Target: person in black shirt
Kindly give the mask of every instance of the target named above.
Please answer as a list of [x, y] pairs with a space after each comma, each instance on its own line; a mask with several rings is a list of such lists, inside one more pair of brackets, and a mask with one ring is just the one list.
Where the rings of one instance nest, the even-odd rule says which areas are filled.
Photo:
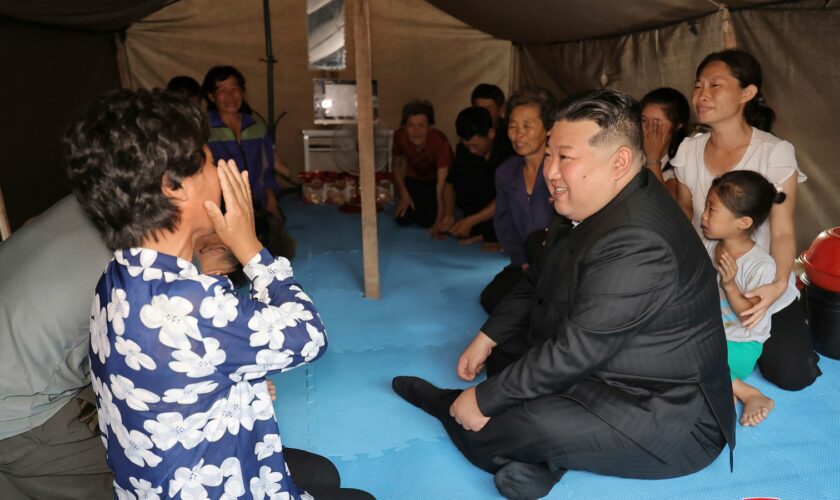
[[[470, 101], [471, 105], [484, 108], [489, 112], [493, 121], [493, 126], [496, 132], [496, 140], [501, 141], [503, 147], [510, 151], [508, 156], [513, 154], [513, 147], [507, 132], [508, 127], [506, 99], [504, 92], [498, 86], [487, 83], [479, 83], [473, 90], [471, 94]], [[458, 148], [465, 147], [459, 143]]]
[[[456, 120], [456, 129], [461, 141], [447, 176], [443, 196], [443, 216], [440, 223], [436, 228], [439, 235], [446, 233], [458, 238], [465, 244], [482, 241], [488, 245], [497, 242], [492, 222], [495, 206], [495, 171], [499, 164], [513, 153], [509, 146], [509, 141], [503, 141], [501, 135], [496, 132], [491, 114], [485, 107], [473, 106], [460, 111]], [[461, 220], [455, 221], [455, 207], [463, 213]]]

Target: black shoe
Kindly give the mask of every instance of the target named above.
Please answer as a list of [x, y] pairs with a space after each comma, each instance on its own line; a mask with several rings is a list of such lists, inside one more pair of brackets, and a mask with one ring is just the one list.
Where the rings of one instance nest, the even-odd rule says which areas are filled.
[[543, 464], [532, 464], [514, 461], [510, 461], [499, 469], [494, 475], [494, 482], [499, 492], [506, 498], [512, 500], [533, 500], [546, 496], [563, 475], [566, 470], [553, 471]]
[[441, 389], [418, 377], [406, 376], [397, 376], [392, 381], [392, 389], [405, 400], [433, 416], [440, 418], [442, 413], [448, 416], [448, 408], [462, 391], [456, 390]]

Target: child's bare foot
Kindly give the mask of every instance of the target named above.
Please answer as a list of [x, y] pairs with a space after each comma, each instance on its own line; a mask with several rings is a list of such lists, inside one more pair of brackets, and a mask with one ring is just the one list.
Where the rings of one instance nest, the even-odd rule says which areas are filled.
[[762, 422], [769, 414], [775, 405], [774, 401], [764, 395], [756, 388], [747, 384], [737, 378], [733, 383], [733, 393], [736, 399], [741, 401], [744, 406], [740, 422], [744, 426], [755, 426]]
[[746, 426], [756, 426], [766, 418], [775, 405], [773, 400], [756, 391], [756, 394], [743, 400], [744, 407], [740, 421], [741, 425]]
[[460, 245], [468, 245], [476, 243], [482, 241], [482, 237], [481, 235], [477, 235], [472, 237], [464, 238], [458, 240]]

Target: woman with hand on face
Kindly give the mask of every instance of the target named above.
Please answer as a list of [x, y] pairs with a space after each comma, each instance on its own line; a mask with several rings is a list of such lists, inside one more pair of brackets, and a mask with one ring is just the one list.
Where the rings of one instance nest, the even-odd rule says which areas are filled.
[[677, 183], [670, 160], [676, 153], [682, 141], [686, 136], [690, 117], [690, 109], [687, 99], [679, 91], [666, 87], [651, 91], [641, 100], [641, 108], [643, 131], [643, 143], [646, 160], [644, 165], [651, 170], [667, 188], [672, 197], [676, 198]]
[[[208, 128], [203, 112], [180, 97], [169, 93], [119, 90], [97, 100], [67, 134], [64, 141], [68, 176], [77, 199], [115, 255], [98, 282], [91, 312], [90, 368], [102, 435], [118, 498], [156, 496], [189, 498], [254, 497], [312, 498], [306, 491], [320, 498], [372, 498], [363, 492], [340, 490], [337, 470], [326, 458], [282, 447], [266, 376], [317, 360], [326, 350], [326, 335], [316, 308], [294, 279], [289, 260], [272, 256], [257, 239], [248, 171], [241, 172], [233, 162], [219, 161], [217, 167], [206, 144]], [[228, 279], [201, 273], [191, 262], [196, 240], [214, 232], [242, 266], [252, 287], [248, 296], [236, 296]]]
[[542, 171], [548, 129], [552, 125], [548, 118], [555, 100], [549, 91], [536, 87], [527, 87], [513, 93], [507, 104], [508, 134], [516, 154], [505, 161], [497, 168], [495, 176], [496, 192], [496, 208], [493, 221], [496, 234], [504, 252], [509, 256], [511, 263], [495, 276], [481, 293], [480, 302], [488, 315], [522, 277], [526, 268], [537, 258], [550, 220], [552, 209], [549, 203], [549, 193]]
[[280, 215], [277, 199], [280, 188], [275, 177], [275, 172], [287, 177], [291, 175], [290, 170], [275, 148], [271, 137], [265, 124], [257, 115], [253, 114], [250, 107], [244, 99], [245, 93], [245, 77], [233, 66], [215, 66], [209, 70], [204, 79], [202, 89], [207, 100], [210, 126], [210, 136], [208, 144], [216, 160], [230, 160], [235, 162], [241, 170], [248, 171], [255, 204], [276, 215]]
[[794, 218], [797, 185], [808, 178], [798, 167], [793, 145], [769, 133], [776, 114], [767, 105], [762, 91], [762, 76], [760, 64], [752, 55], [736, 49], [709, 54], [698, 67], [692, 101], [699, 122], [709, 127], [711, 132], [684, 139], [672, 161], [678, 181], [677, 202], [700, 233], [700, 221], [709, 188], [716, 177], [734, 170], [750, 170], [760, 173], [786, 195], [785, 202], [773, 206], [768, 220], [755, 229], [753, 237], [757, 245], [772, 256], [776, 266], [775, 278], [772, 283], [744, 292], [748, 299], [759, 298], [758, 303], [741, 313], [740, 319], [744, 327], [750, 328], [759, 323], [766, 314], [773, 314], [772, 330], [758, 364], [764, 376], [783, 389], [799, 390], [811, 384], [822, 373], [817, 365], [818, 357], [813, 351], [809, 334], [802, 326], [804, 322], [795, 288], [791, 287], [791, 272], [796, 252]]

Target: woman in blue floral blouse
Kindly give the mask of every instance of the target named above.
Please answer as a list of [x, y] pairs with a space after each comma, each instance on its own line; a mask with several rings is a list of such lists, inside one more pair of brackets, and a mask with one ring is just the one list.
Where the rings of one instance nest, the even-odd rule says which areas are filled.
[[[248, 172], [240, 173], [233, 162], [220, 161], [217, 168], [206, 143], [209, 128], [200, 110], [166, 93], [122, 90], [97, 100], [68, 133], [64, 140], [69, 177], [77, 198], [115, 255], [98, 283], [91, 311], [91, 374], [99, 412], [99, 424], [118, 498], [313, 498], [370, 498], [363, 491], [339, 490], [337, 472], [326, 460], [308, 453], [300, 473], [310, 476], [315, 466], [324, 469], [312, 486], [294, 483], [280, 438], [265, 376], [319, 359], [326, 348], [326, 336], [316, 308], [295, 280], [288, 259], [274, 257], [256, 240]], [[201, 274], [191, 263], [196, 238], [215, 232], [243, 266], [251, 286], [249, 297], [237, 297], [228, 278]]]

